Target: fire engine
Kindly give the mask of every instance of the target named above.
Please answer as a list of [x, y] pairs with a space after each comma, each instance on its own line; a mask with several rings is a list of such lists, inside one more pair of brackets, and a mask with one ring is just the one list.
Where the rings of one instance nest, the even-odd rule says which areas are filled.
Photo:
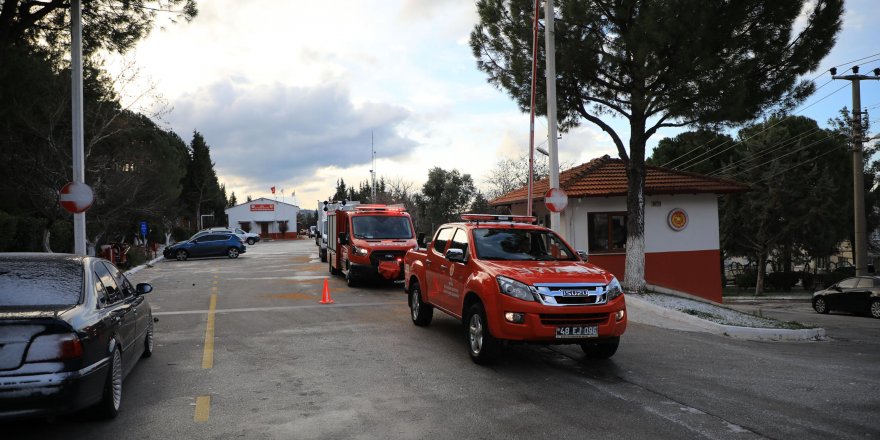
[[360, 282], [371, 279], [392, 281], [403, 280], [403, 258], [407, 251], [416, 247], [417, 243], [411, 218], [402, 205], [371, 205], [343, 206], [339, 209], [327, 211], [327, 255], [330, 274], [343, 274], [349, 286], [354, 286]]

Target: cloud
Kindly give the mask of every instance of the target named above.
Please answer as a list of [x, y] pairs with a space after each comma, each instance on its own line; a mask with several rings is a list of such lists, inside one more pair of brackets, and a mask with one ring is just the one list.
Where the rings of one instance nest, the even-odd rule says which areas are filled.
[[193, 129], [202, 133], [208, 143], [219, 174], [231, 182], [247, 181], [257, 187], [268, 187], [280, 182], [291, 182], [298, 185], [309, 183], [308, 178], [320, 168], [331, 166], [342, 168], [369, 163], [371, 159], [370, 146], [372, 132], [376, 143], [381, 145], [384, 157], [404, 158], [417, 146], [416, 142], [398, 134], [398, 127], [411, 116], [407, 110], [393, 105], [371, 102], [353, 105], [347, 88], [333, 83], [312, 87], [293, 87], [280, 84], [256, 85], [230, 79], [218, 82], [184, 95], [175, 101], [175, 108], [168, 119], [174, 129], [188, 140]]

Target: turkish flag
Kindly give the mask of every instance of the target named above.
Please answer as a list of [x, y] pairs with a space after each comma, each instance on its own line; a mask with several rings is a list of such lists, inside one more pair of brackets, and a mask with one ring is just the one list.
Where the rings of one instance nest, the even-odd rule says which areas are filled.
[[272, 186], [271, 189], [272, 194], [275, 194], [275, 186]]

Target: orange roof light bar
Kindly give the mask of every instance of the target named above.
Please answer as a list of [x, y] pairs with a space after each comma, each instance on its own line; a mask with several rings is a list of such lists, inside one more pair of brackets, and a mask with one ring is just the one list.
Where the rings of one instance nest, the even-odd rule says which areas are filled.
[[532, 224], [536, 222], [536, 217], [532, 216], [501, 215], [481, 214], [462, 214], [461, 219], [465, 221], [474, 222], [506, 222], [527, 223]]

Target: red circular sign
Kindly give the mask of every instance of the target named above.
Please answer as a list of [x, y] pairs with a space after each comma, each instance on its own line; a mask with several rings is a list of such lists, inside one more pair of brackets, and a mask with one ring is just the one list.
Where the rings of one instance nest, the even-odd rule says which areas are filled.
[[680, 231], [686, 228], [688, 223], [688, 217], [687, 212], [680, 208], [675, 208], [669, 212], [667, 219], [669, 225], [672, 229], [676, 231]]
[[84, 212], [90, 208], [94, 201], [94, 197], [92, 189], [84, 183], [78, 182], [70, 182], [61, 189], [59, 195], [59, 203], [64, 209], [72, 213], [80, 213]]
[[562, 212], [566, 208], [568, 201], [568, 197], [564, 190], [557, 188], [551, 188], [545, 195], [545, 204], [550, 211], [555, 213]]

